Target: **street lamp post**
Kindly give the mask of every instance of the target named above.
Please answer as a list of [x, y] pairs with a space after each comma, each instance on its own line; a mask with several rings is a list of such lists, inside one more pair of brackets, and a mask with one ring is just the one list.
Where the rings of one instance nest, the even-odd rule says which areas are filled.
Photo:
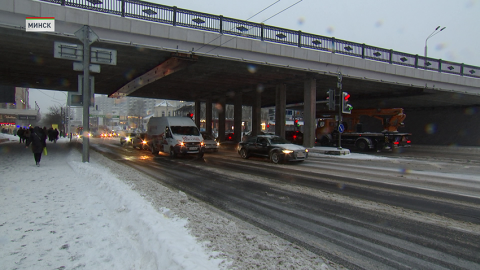
[[440, 29], [441, 26], [439, 26], [426, 38], [425, 42], [425, 46], [424, 53], [425, 61], [426, 63], [427, 53], [427, 43], [428, 39], [439, 33], [445, 29], [447, 27], [444, 27]]

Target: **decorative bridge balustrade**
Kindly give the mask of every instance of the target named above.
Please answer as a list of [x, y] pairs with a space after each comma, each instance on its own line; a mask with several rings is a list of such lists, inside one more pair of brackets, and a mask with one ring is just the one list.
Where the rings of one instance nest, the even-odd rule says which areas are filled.
[[189, 28], [200, 29], [206, 31], [288, 45], [340, 54], [398, 65], [471, 77], [480, 78], [480, 67], [436, 59], [372, 46], [318, 35], [241, 20], [168, 6], [136, 0], [39, 0], [52, 3], [116, 15]]

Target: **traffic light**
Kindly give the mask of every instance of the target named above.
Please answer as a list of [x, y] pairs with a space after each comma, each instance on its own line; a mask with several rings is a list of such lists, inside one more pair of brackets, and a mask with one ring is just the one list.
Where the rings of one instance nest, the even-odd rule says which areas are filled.
[[297, 129], [297, 131], [300, 127], [300, 125], [298, 119], [294, 119], [294, 124]]
[[187, 116], [191, 118], [192, 120], [194, 115], [193, 113], [192, 113], [188, 113]]
[[351, 114], [351, 112], [353, 108], [350, 104], [348, 104], [350, 96], [351, 95], [346, 92], [342, 92], [342, 113], [347, 114]]
[[328, 108], [330, 111], [334, 111], [335, 109], [335, 91], [331, 89], [327, 92], [328, 97], [327, 98], [328, 102], [327, 105], [328, 103]]

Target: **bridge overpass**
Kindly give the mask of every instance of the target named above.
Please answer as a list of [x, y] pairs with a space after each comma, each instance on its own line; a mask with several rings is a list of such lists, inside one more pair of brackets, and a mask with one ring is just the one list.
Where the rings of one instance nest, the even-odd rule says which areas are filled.
[[[95, 92], [113, 97], [128, 96], [206, 102], [208, 110], [212, 103], [243, 105], [252, 105], [255, 113], [261, 107], [273, 106], [282, 111], [286, 104], [305, 103], [306, 112], [304, 116], [307, 129], [313, 129], [316, 110], [323, 110], [323, 106], [316, 106], [316, 101], [325, 100], [327, 89], [336, 89], [338, 72], [343, 73], [343, 90], [352, 94], [351, 103], [355, 108], [376, 108], [401, 107], [407, 110], [459, 108], [477, 108], [480, 103], [480, 67], [466, 64], [449, 62], [362, 44], [286, 29], [140, 1], [116, 0], [93, 1], [79, 0], [3, 0], [0, 9], [0, 46], [3, 50], [0, 59], [0, 84], [25, 87], [69, 91], [77, 91], [77, 72], [73, 71], [71, 61], [53, 57], [54, 41], [81, 44], [73, 33], [88, 24], [100, 38], [91, 46], [117, 50], [117, 66], [102, 65], [100, 73], [91, 74], [95, 77]], [[30, 16], [41, 17], [55, 17], [55, 33], [25, 32], [25, 18]], [[254, 118], [257, 127], [260, 120]], [[241, 120], [237, 119], [236, 128]]]

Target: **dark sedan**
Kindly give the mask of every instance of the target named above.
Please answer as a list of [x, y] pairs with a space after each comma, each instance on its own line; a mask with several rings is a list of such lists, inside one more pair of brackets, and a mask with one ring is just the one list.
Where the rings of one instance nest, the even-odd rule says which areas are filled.
[[254, 136], [249, 138], [245, 141], [240, 142], [237, 147], [237, 150], [241, 157], [245, 159], [249, 158], [251, 156], [259, 156], [268, 157], [272, 162], [276, 164], [282, 161], [304, 161], [308, 156], [308, 149], [300, 145], [296, 145], [278, 136], [266, 135], [260, 135], [258, 136]]

